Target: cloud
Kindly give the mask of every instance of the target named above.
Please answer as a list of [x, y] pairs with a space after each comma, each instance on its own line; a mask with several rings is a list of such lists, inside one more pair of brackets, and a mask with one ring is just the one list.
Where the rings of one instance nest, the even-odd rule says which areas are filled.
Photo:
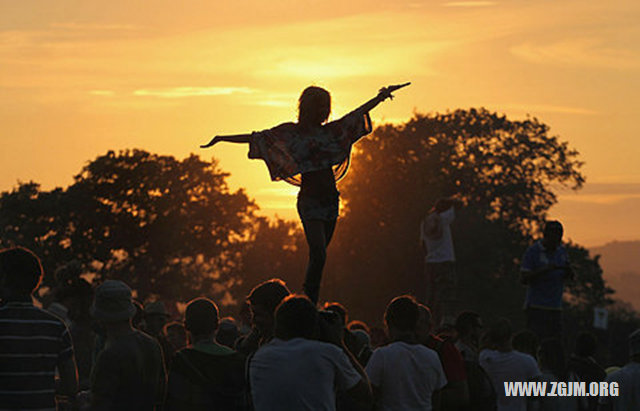
[[465, 8], [472, 7], [482, 7], [495, 6], [499, 3], [491, 1], [456, 1], [454, 2], [448, 2], [441, 4], [445, 7], [461, 7]]
[[640, 219], [636, 218], [637, 211], [640, 207], [640, 194], [612, 195], [579, 194], [579, 192], [575, 195], [561, 195], [558, 202], [550, 211], [550, 217], [562, 221], [568, 237], [586, 246], [600, 245], [614, 240], [637, 240], [640, 229]]
[[406, 123], [410, 120], [412, 116], [410, 115], [405, 116], [407, 117], [388, 117], [372, 115], [371, 118], [374, 124], [379, 125], [386, 124], [401, 125]]
[[530, 114], [541, 113], [557, 113], [564, 114], [587, 115], [597, 115], [598, 111], [580, 107], [566, 106], [543, 104], [506, 103], [491, 103], [486, 105], [501, 110], [511, 110]]
[[205, 96], [219, 96], [235, 94], [248, 94], [256, 91], [247, 87], [173, 87], [175, 88], [151, 89], [142, 89], [133, 91], [133, 95], [138, 96], [166, 98], [179, 98]]
[[621, 203], [629, 200], [633, 200], [640, 199], [640, 193], [636, 194], [583, 194], [567, 195], [559, 196], [560, 201], [568, 201], [582, 203], [586, 203], [604, 205], [611, 205]]
[[578, 191], [562, 190], [558, 190], [559, 196], [559, 200], [563, 202], [568, 202], [589, 203], [595, 205], [614, 205], [636, 200], [640, 199], [640, 183], [587, 183], [584, 188]]
[[603, 39], [588, 38], [575, 38], [552, 42], [545, 44], [536, 44], [529, 42], [512, 47], [510, 51], [513, 55], [528, 62], [540, 64], [549, 64], [563, 66], [582, 66], [613, 69], [640, 69], [640, 54], [635, 50], [608, 45]]
[[48, 26], [54, 29], [68, 30], [75, 31], [127, 31], [138, 30], [142, 28], [141, 26], [125, 24], [92, 24], [70, 23], [52, 23]]
[[99, 96], [110, 97], [115, 95], [115, 92], [111, 90], [92, 90], [88, 93], [92, 95]]
[[268, 107], [289, 107], [292, 105], [291, 101], [280, 100], [270, 99], [272, 100], [268, 100], [258, 101], [252, 104], [256, 105]]

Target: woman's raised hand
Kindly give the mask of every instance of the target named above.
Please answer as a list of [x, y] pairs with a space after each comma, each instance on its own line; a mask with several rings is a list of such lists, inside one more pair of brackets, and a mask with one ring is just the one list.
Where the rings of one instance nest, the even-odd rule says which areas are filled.
[[383, 101], [388, 98], [393, 100], [393, 96], [391, 93], [399, 89], [407, 86], [411, 84], [412, 83], [409, 82], [405, 83], [396, 85], [392, 85], [385, 87], [381, 88], [379, 91], [378, 97]]
[[200, 148], [207, 148], [212, 146], [221, 141], [220, 136], [215, 136], [210, 142], [204, 145], [200, 145]]

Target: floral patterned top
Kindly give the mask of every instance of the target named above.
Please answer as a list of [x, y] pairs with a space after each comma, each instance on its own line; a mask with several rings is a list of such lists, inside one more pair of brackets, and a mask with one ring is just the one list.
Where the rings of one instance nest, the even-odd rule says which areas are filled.
[[310, 132], [301, 132], [296, 123], [284, 123], [273, 128], [253, 133], [249, 145], [248, 158], [253, 159], [261, 159], [266, 162], [272, 181], [283, 180], [299, 187], [301, 180], [300, 174], [323, 169], [332, 168], [337, 181], [346, 174], [349, 163], [351, 147], [357, 140], [371, 132], [371, 121], [368, 113], [353, 111], [340, 119], [326, 124]]

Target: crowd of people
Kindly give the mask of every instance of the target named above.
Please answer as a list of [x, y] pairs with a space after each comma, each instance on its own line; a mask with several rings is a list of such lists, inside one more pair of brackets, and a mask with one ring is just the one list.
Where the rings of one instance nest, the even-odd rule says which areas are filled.
[[[44, 276], [39, 258], [25, 247], [0, 250], [0, 409], [157, 410], [494, 410], [633, 410], [640, 405], [640, 329], [629, 337], [630, 363], [608, 373], [593, 359], [598, 341], [586, 332], [577, 337], [573, 354], [567, 357], [560, 339], [539, 334], [540, 330], [525, 330], [513, 335], [510, 322], [504, 318], [484, 329], [483, 319], [476, 312], [464, 311], [456, 316], [453, 329], [436, 330], [430, 307], [405, 294], [389, 302], [384, 313], [385, 332], [350, 318], [346, 307], [336, 301], [317, 305], [306, 296], [291, 293], [285, 282], [275, 278], [257, 285], [246, 298], [246, 308], [237, 318], [222, 318], [214, 301], [203, 296], [187, 303], [182, 321], [173, 321], [163, 302], [136, 303], [128, 285], [121, 281], [107, 280], [94, 289], [80, 278], [64, 285], [45, 309], [34, 306], [32, 295]], [[504, 382], [546, 381], [619, 382], [619, 396], [583, 397], [547, 397], [505, 396]]]

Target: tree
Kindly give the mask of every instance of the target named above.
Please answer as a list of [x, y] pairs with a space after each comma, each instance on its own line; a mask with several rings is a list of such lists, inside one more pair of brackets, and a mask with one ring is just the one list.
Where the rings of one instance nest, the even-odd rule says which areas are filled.
[[270, 219], [260, 216], [255, 219], [248, 239], [242, 253], [242, 263], [238, 275], [242, 280], [235, 294], [239, 299], [243, 299], [249, 293], [252, 288], [261, 282], [275, 277], [284, 280], [292, 292], [301, 289], [306, 267], [307, 247], [304, 237], [297, 223], [280, 219]]
[[[330, 255], [328, 276], [340, 284], [339, 289], [353, 290], [342, 298], [359, 309], [363, 318], [379, 322], [384, 305], [394, 296], [404, 292], [417, 293], [418, 279], [423, 273], [423, 257], [419, 239], [419, 224], [439, 197], [457, 194], [466, 205], [459, 211], [453, 229], [457, 258], [457, 272], [459, 276], [464, 307], [490, 316], [501, 315], [519, 316], [524, 290], [518, 279], [519, 259], [556, 199], [553, 189], [556, 184], [579, 190], [584, 182], [578, 153], [557, 137], [549, 134], [549, 127], [535, 119], [513, 121], [484, 109], [469, 109], [444, 114], [416, 115], [404, 125], [384, 125], [376, 129], [373, 135], [359, 142], [353, 158], [350, 174], [341, 188], [345, 208]], [[603, 287], [602, 283], [592, 282], [594, 287]], [[581, 288], [580, 297], [587, 294]]]
[[[50, 192], [41, 191], [36, 183], [21, 184], [15, 189], [0, 196], [1, 246], [23, 245], [32, 249], [43, 258], [46, 272], [50, 275], [59, 266], [75, 259], [81, 262], [86, 271], [95, 273], [98, 278], [122, 279], [135, 289], [142, 300], [157, 295], [169, 301], [184, 300], [205, 294], [226, 302], [232, 298], [230, 293], [238, 283], [237, 274], [243, 248], [248, 238], [256, 206], [241, 189], [231, 193], [226, 184], [227, 174], [220, 171], [215, 161], [208, 163], [193, 155], [181, 161], [169, 156], [161, 156], [138, 150], [116, 153], [111, 151], [87, 164], [67, 189], [58, 188]], [[48, 274], [46, 282], [51, 283], [54, 279]]]

